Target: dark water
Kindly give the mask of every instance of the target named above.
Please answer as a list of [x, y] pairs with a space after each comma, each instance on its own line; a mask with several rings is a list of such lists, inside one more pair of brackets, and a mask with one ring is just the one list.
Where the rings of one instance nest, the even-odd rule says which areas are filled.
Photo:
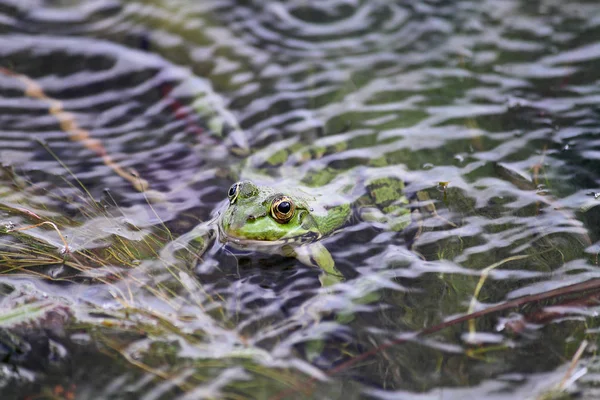
[[[600, 5], [593, 1], [335, 1], [147, 1], [5, 0], [0, 3], [0, 143], [0, 222], [8, 228], [20, 228], [46, 221], [55, 222], [69, 248], [49, 224], [0, 236], [1, 295], [0, 384], [2, 399], [62, 398], [66, 399], [329, 398], [427, 399], [538, 398], [557, 387], [595, 399], [598, 379], [597, 298], [588, 292], [514, 307], [417, 338], [410, 334], [460, 315], [514, 299], [597, 278], [598, 229], [600, 82]], [[318, 271], [288, 257], [236, 252], [210, 242], [202, 255], [180, 249], [182, 235], [196, 237], [223, 202], [230, 184], [241, 178], [272, 180], [336, 195], [336, 188], [358, 176], [395, 178], [407, 182], [407, 194], [425, 190], [436, 207], [436, 214], [423, 215], [423, 229], [414, 242], [376, 222], [356, 221], [323, 241], [346, 279], [330, 291], [320, 288]], [[588, 345], [570, 373], [568, 364], [585, 339]], [[402, 337], [409, 342], [385, 345]]]

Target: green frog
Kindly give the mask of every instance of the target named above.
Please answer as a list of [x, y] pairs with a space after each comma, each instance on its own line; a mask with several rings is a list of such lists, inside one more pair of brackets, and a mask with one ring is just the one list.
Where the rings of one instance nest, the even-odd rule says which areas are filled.
[[[321, 283], [326, 286], [339, 281], [341, 277], [329, 252], [321, 243], [321, 239], [334, 233], [349, 223], [356, 214], [363, 219], [376, 219], [390, 224], [390, 229], [401, 231], [411, 223], [410, 211], [402, 180], [387, 178], [373, 180], [368, 184], [346, 185], [340, 189], [340, 193], [329, 193], [316, 190], [314, 194], [297, 187], [275, 186], [261, 186], [247, 180], [235, 183], [229, 188], [227, 208], [219, 214], [216, 220], [220, 241], [239, 248], [279, 254], [296, 258], [304, 264], [319, 267], [325, 273], [321, 278]], [[369, 203], [376, 204], [378, 208], [370, 207]]]

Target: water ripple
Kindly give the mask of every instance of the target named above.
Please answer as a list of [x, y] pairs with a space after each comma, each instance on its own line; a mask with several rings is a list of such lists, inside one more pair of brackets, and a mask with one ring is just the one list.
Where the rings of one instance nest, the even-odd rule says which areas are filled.
[[[164, 337], [130, 339], [126, 355], [137, 360], [160, 342], [166, 358], [147, 362], [174, 377], [162, 385], [134, 374], [114, 379], [106, 395], [126, 387], [149, 398], [224, 397], [241, 393], [255, 381], [267, 397], [309, 378], [325, 379], [326, 371], [378, 346], [369, 362], [346, 369], [315, 389], [314, 398], [336, 391], [382, 398], [440, 396], [439, 387], [450, 388], [450, 396], [495, 395], [509, 389], [531, 397], [543, 380], [565, 372], [555, 369], [569, 357], [564, 345], [596, 310], [563, 308], [565, 319], [519, 332], [496, 331], [497, 318], [489, 316], [476, 321], [474, 333], [460, 326], [402, 345], [388, 347], [384, 344], [474, 309], [596, 278], [598, 244], [598, 108], [598, 29], [600, 10], [593, 2], [459, 1], [298, 0], [280, 1], [87, 1], [76, 2], [0, 1], [0, 51], [2, 66], [32, 78], [125, 169], [137, 171], [165, 200], [147, 207], [148, 199], [110, 169], [94, 151], [69, 138], [46, 101], [25, 94], [22, 81], [0, 74], [0, 159], [31, 185], [20, 191], [11, 186], [11, 171], [1, 173], [0, 216], [19, 226], [32, 222], [14, 210], [25, 204], [49, 219], [68, 211], [77, 220], [64, 223], [74, 249], [101, 250], [116, 237], [130, 241], [162, 232], [162, 221], [181, 234], [214, 215], [231, 181], [250, 176], [306, 187], [337, 200], [350, 200], [338, 192], [341, 187], [385, 177], [404, 181], [409, 199], [425, 191], [430, 199], [413, 203], [412, 212], [420, 216], [417, 236], [394, 232], [378, 221], [354, 221], [341, 232], [323, 241], [347, 280], [327, 289], [319, 288], [318, 272], [289, 258], [233, 253], [215, 243], [192, 268], [176, 274], [148, 255], [128, 276], [114, 264], [93, 271], [97, 276], [126, 275], [113, 287], [138, 299], [140, 308], [161, 313], [176, 329]], [[123, 307], [102, 284], [73, 283], [71, 290], [31, 278], [32, 285], [74, 303], [87, 302], [114, 312]], [[49, 147], [96, 198], [106, 203], [105, 187], [113, 195], [111, 224], [83, 217], [87, 205], [69, 173], [48, 151]], [[36, 228], [28, 236], [56, 247], [63, 245], [53, 231]], [[18, 240], [2, 238], [2, 250], [25, 245]], [[169, 287], [164, 298], [149, 289]], [[249, 155], [231, 150], [249, 144]], [[515, 373], [523, 376], [524, 385], [514, 384]], [[525, 322], [535, 310], [523, 308]], [[53, 269], [58, 277], [73, 271]], [[176, 265], [178, 257], [162, 254]], [[8, 282], [21, 288], [17, 277]], [[425, 212], [432, 203], [437, 212]]]

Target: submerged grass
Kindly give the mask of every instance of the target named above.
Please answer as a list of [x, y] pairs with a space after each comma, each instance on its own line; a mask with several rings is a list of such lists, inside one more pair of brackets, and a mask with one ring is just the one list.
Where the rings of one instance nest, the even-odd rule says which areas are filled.
[[[325, 378], [358, 370], [372, 369], [396, 382], [401, 382], [409, 373], [415, 383], [423, 379], [417, 369], [402, 372], [401, 368], [414, 362], [410, 352], [393, 352], [392, 348], [408, 341], [409, 337], [388, 341], [370, 338], [364, 341], [373, 347], [365, 351], [341, 349], [343, 356], [340, 362], [324, 372], [307, 363], [296, 365], [274, 357], [270, 352], [247, 340], [226, 310], [224, 299], [215, 294], [190, 272], [205, 247], [205, 242], [196, 247], [197, 252], [165, 253], [165, 248], [173, 243], [174, 235], [163, 222], [151, 228], [143, 230], [117, 222], [114, 206], [111, 211], [84, 195], [88, 199], [79, 210], [78, 216], [70, 219], [51, 209], [27, 202], [28, 196], [21, 196], [18, 205], [0, 200], [0, 211], [17, 221], [6, 225], [0, 240], [0, 274], [7, 276], [23, 276], [46, 280], [101, 287], [109, 294], [106, 307], [84, 297], [77, 298], [77, 303], [67, 296], [53, 300], [69, 310], [69, 318], [65, 323], [66, 332], [85, 332], [99, 351], [127, 365], [142, 374], [150, 375], [158, 387], [163, 382], [171, 391], [191, 399], [197, 396], [237, 399], [248, 398], [248, 392], [259, 398], [276, 398], [305, 397], [330, 390], [321, 383]], [[509, 301], [482, 311], [475, 311], [474, 307], [491, 272], [508, 262], [523, 261], [548, 251], [543, 249], [529, 254], [508, 257], [482, 269], [476, 284], [470, 276], [455, 287], [457, 302], [466, 297], [465, 293], [474, 287], [467, 315], [434, 325], [422, 315], [411, 315], [412, 309], [398, 301], [397, 308], [407, 310], [402, 317], [405, 324], [413, 320], [414, 331], [409, 340], [435, 333], [450, 327], [457, 327], [449, 335], [462, 333], [458, 325], [467, 323], [471, 334], [475, 333], [475, 319], [497, 312], [528, 304], [528, 300]], [[0, 325], [6, 329], [43, 324], [47, 310], [40, 291], [37, 301], [0, 316]], [[102, 243], [92, 239], [78, 240], [78, 232], [85, 236], [86, 222], [107, 220], [123, 229], [123, 234], [112, 233], [102, 237]], [[488, 354], [510, 351], [509, 345], [503, 344], [486, 344], [464, 349], [467, 359], [489, 362]], [[436, 356], [427, 361], [438, 365], [437, 369], [447, 368], [448, 356]], [[272, 331], [289, 328], [286, 323], [272, 326]], [[470, 380], [465, 377], [453, 384], [469, 384]], [[12, 186], [13, 194], [25, 188]], [[128, 237], [125, 232], [136, 232], [135, 238]], [[321, 351], [326, 346], [315, 346]], [[399, 325], [395, 320], [389, 326]], [[382, 363], [371, 357], [380, 357]]]
[[[78, 211], [75, 217], [68, 219], [60, 209], [52, 210], [50, 205], [33, 203], [26, 194], [34, 186], [6, 167], [0, 198], [0, 211], [17, 220], [18, 226], [7, 223], [0, 241], [0, 274], [100, 288], [106, 292], [101, 302], [85, 296], [53, 296], [52, 301], [45, 300], [43, 291], [30, 293], [25, 304], [11, 303], [10, 311], [0, 315], [0, 327], [17, 330], [26, 339], [28, 335], [19, 329], [25, 326], [43, 326], [51, 309], [57, 304], [67, 309], [69, 317], [63, 324], [67, 332], [85, 332], [98, 350], [128, 365], [141, 374], [149, 374], [156, 383], [188, 398], [208, 397], [237, 399], [248, 398], [249, 393], [258, 398], [278, 398], [312, 396], [320, 382], [343, 372], [350, 374], [360, 366], [393, 378], [391, 386], [406, 379], [416, 383], [424, 380], [418, 368], [409, 368], [417, 356], [424, 357], [418, 346], [404, 353], [391, 351], [393, 346], [467, 322], [471, 334], [475, 333], [475, 319], [494, 312], [517, 307], [540, 299], [509, 301], [482, 311], [475, 311], [475, 304], [491, 271], [506, 263], [544, 254], [546, 250], [531, 254], [506, 257], [481, 270], [476, 285], [470, 277], [455, 288], [457, 303], [474, 287], [467, 315], [436, 324], [414, 311], [423, 310], [398, 303], [393, 305], [408, 311], [403, 317], [404, 329], [408, 326], [415, 329], [412, 333], [395, 340], [369, 337], [363, 341], [372, 348], [362, 351], [338, 345], [342, 360], [325, 371], [299, 359], [279, 358], [249, 340], [226, 310], [225, 299], [214, 293], [189, 272], [205, 249], [205, 243], [184, 242], [185, 252], [164, 252], [176, 235], [162, 221], [146, 230], [118, 221], [120, 207], [108, 209], [94, 199], [82, 183], [56, 155], [48, 145], [39, 143], [68, 171], [77, 185], [68, 184], [80, 194], [81, 203], [72, 206]], [[63, 110], [60, 103], [48, 98], [34, 82], [20, 76], [32, 96], [49, 103], [67, 135], [103, 157], [106, 165], [146, 195], [147, 206], [160, 221], [152, 203], [160, 194], [147, 192], [148, 184], [132, 171], [125, 171], [113, 162], [100, 144], [78, 128], [73, 118]], [[86, 233], [86, 222], [93, 225], [95, 221], [105, 221], [122, 230], [122, 234], [105, 232], [100, 238]], [[464, 350], [468, 358], [486, 360], [483, 355], [508, 348], [507, 344], [483, 345]], [[452, 259], [464, 250], [464, 240], [458, 235], [458, 244], [445, 243], [438, 247], [438, 258]], [[268, 327], [265, 336], [292, 329], [297, 326], [287, 321]], [[450, 357], [438, 354], [425, 362], [436, 363], [436, 371], [440, 372]], [[453, 192], [447, 182], [441, 182], [445, 202], [452, 202]], [[59, 204], [70, 204], [70, 199], [47, 192]], [[469, 385], [470, 377], [458, 376], [453, 384]], [[316, 358], [326, 348], [321, 342], [313, 346]], [[327, 392], [327, 385], [319, 385], [321, 396]], [[534, 183], [538, 180], [541, 167], [534, 171]], [[434, 318], [447, 314], [436, 308]], [[401, 326], [391, 319], [390, 327]], [[456, 328], [449, 336], [463, 332]], [[456, 228], [455, 223], [445, 220], [448, 225]], [[384, 362], [373, 361], [375, 355]]]
[[[98, 350], [142, 374], [150, 375], [158, 387], [163, 382], [170, 389], [164, 393], [178, 394], [191, 399], [197, 396], [237, 399], [248, 398], [248, 392], [259, 398], [300, 398], [333, 390], [320, 382], [328, 377], [350, 372], [360, 366], [364, 369], [382, 369], [380, 374], [393, 375], [393, 383], [403, 380], [407, 373], [416, 375], [413, 381], [419, 381], [418, 370], [401, 372], [400, 366], [414, 362], [413, 358], [389, 350], [407, 341], [407, 337], [391, 341], [369, 340], [373, 347], [367, 351], [346, 350], [341, 362], [324, 372], [307, 363], [300, 366], [277, 359], [268, 351], [248, 341], [225, 310], [225, 300], [206, 287], [189, 271], [204, 248], [204, 242], [196, 249], [200, 254], [176, 253], [165, 257], [165, 250], [175, 235], [161, 222], [151, 229], [141, 230], [131, 226], [119, 225], [124, 231], [140, 233], [135, 239], [115, 233], [103, 236], [101, 246], [94, 240], [77, 241], [77, 232], [83, 233], [86, 221], [107, 220], [116, 223], [117, 217], [95, 201], [89, 200], [79, 210], [78, 217], [69, 219], [52, 210], [27, 202], [27, 196], [21, 196], [18, 206], [0, 197], [0, 211], [16, 222], [6, 224], [0, 240], [0, 274], [102, 287], [109, 293], [111, 302], [108, 307], [80, 296], [76, 304], [69, 296], [55, 298], [47, 305], [43, 301], [43, 293], [36, 292], [37, 300], [15, 308], [0, 317], [0, 326], [21, 333], [19, 327], [43, 324], [49, 310], [57, 303], [69, 310], [69, 318], [64, 324], [67, 332], [85, 332]], [[471, 333], [475, 332], [474, 320], [491, 313], [528, 304], [525, 300], [509, 301], [482, 311], [474, 311], [474, 305], [491, 271], [509, 262], [524, 260], [538, 253], [508, 257], [481, 270], [467, 315], [436, 325], [414, 314], [415, 322], [430, 327], [419, 330], [416, 324], [412, 337], [428, 335], [466, 322]], [[506, 344], [488, 345], [464, 349], [468, 358], [489, 361], [483, 356], [489, 353], [510, 350]], [[440, 356], [430, 361], [442, 369], [447, 360]], [[455, 291], [467, 291], [473, 286], [465, 284]], [[386, 363], [370, 360], [374, 356], [381, 357]], [[24, 189], [12, 186], [13, 193]], [[407, 313], [402, 319], [412, 320]], [[459, 384], [469, 384], [467, 378]]]
[[[138, 231], [131, 227], [121, 227], [142, 233], [136, 241], [117, 234], [106, 235], [101, 246], [94, 240], [77, 241], [77, 235], [86, 224], [81, 222], [106, 219], [116, 223], [116, 218], [95, 201], [89, 201], [87, 207], [80, 207], [80, 220], [39, 216], [53, 214], [48, 208], [39, 211], [35, 204], [27, 204], [27, 196], [22, 196], [18, 207], [5, 204], [0, 196], [0, 211], [8, 216], [0, 238], [0, 275], [22, 277], [102, 287], [112, 296], [113, 305], [107, 308], [83, 298], [54, 298], [50, 305], [60, 301], [72, 317], [64, 324], [68, 332], [87, 332], [100, 350], [121, 359], [143, 373], [147, 373], [176, 387], [179, 393], [202, 393], [221, 398], [242, 399], [250, 391], [265, 392], [265, 396], [306, 379], [305, 373], [284, 366], [268, 366], [274, 362], [268, 352], [250, 344], [239, 334], [224, 309], [221, 299], [210, 294], [199, 280], [189, 275], [196, 255], [186, 253], [179, 257], [164, 258], [161, 253], [174, 236], [162, 222], [151, 230]], [[44, 294], [36, 291], [39, 301], [12, 309], [0, 316], [0, 327], [19, 330], [25, 323], [31, 327], [43, 322], [47, 305], [42, 302]], [[237, 371], [220, 387], [213, 387], [211, 382], [231, 369]], [[68, 237], [64, 233], [67, 229], [72, 233]], [[0, 183], [10, 188], [10, 182]], [[14, 186], [13, 191], [22, 190]]]

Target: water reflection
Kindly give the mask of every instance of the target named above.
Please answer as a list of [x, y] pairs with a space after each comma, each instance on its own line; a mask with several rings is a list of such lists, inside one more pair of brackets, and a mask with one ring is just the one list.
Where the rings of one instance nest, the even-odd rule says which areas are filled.
[[[109, 364], [112, 372], [101, 372], [105, 396], [161, 398], [233, 397], [293, 395], [318, 398], [368, 395], [381, 398], [438, 392], [454, 386], [449, 397], [479, 396], [503, 390], [532, 395], [548, 388], [535, 386], [564, 372], [561, 366], [574, 352], [573, 346], [594, 323], [593, 315], [565, 312], [564, 316], [520, 335], [496, 330], [498, 319], [492, 315], [475, 322], [479, 347], [466, 339], [470, 326], [456, 326], [437, 334], [376, 352], [369, 360], [335, 374], [332, 381], [302, 392], [308, 379], [322, 380], [329, 369], [388, 341], [460, 314], [521, 296], [595, 278], [597, 227], [595, 192], [597, 188], [597, 68], [599, 7], [592, 2], [525, 1], [275, 1], [265, 2], [103, 1], [0, 3], [0, 65], [32, 79], [85, 129], [123, 169], [147, 181], [150, 189], [144, 194], [112, 170], [100, 153], [73, 138], [50, 110], [52, 103], [33, 96], [15, 76], [0, 75], [0, 161], [7, 166], [0, 185], [0, 219], [22, 226], [36, 222], [17, 209], [22, 207], [62, 224], [73, 249], [86, 249], [99, 254], [117, 241], [147, 241], [149, 250], [135, 254], [135, 269], [124, 264], [127, 246], [110, 256], [110, 263], [85, 274], [120, 279], [93, 283], [68, 267], [40, 271], [70, 281], [60, 286], [22, 273], [2, 277], [18, 297], [32, 287], [70, 305], [72, 325], [118, 320], [124, 334], [107, 330], [84, 341], [110, 350], [117, 358], [83, 350], [78, 330], [59, 334], [56, 339], [82, 369]], [[425, 189], [436, 207], [435, 215], [423, 215], [423, 229], [410, 249], [405, 237], [375, 222], [357, 221], [324, 241], [347, 280], [325, 294], [319, 286], [318, 272], [290, 258], [233, 254], [215, 243], [191, 262], [193, 268], [165, 268], [166, 250], [175, 238], [214, 216], [231, 182], [247, 176], [330, 190], [358, 176], [402, 179], [412, 194]], [[114, 290], [135, 301], [135, 318], [124, 323], [110, 313], [126, 308]], [[54, 231], [41, 227], [23, 232], [56, 248], [62, 245]], [[24, 252], [23, 238], [2, 236], [2, 250]], [[35, 377], [43, 388], [57, 382], [62, 373], [47, 369]], [[102, 387], [71, 374], [81, 393], [95, 393]], [[13, 393], [32, 395], [23, 382], [11, 381]], [[106, 212], [89, 212], [98, 202]], [[147, 332], [135, 331], [136, 320]]]

